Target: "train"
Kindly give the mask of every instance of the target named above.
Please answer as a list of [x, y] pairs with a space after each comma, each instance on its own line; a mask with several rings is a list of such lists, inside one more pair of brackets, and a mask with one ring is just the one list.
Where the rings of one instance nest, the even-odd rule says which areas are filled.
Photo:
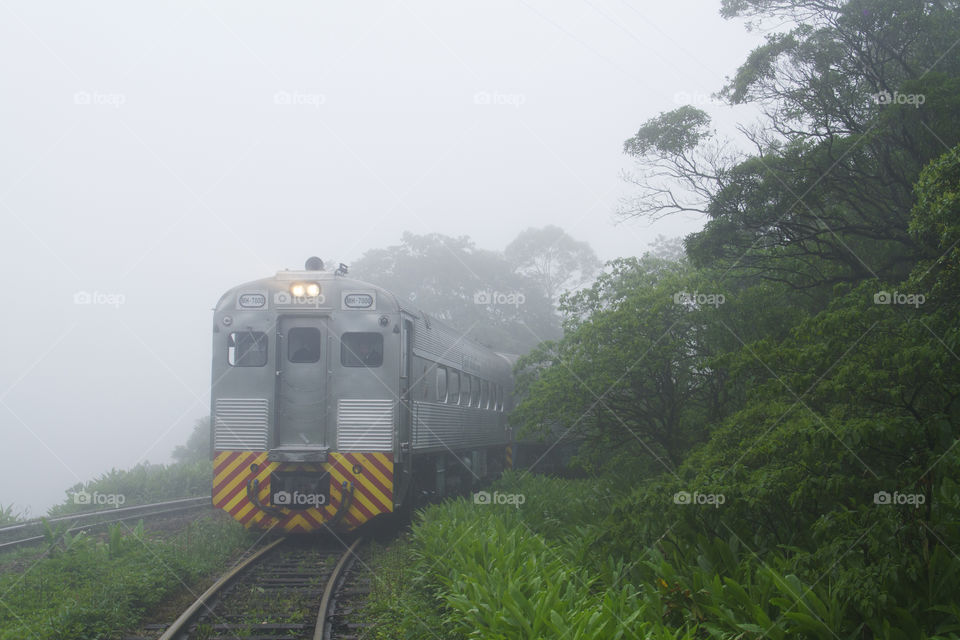
[[321, 530], [350, 531], [374, 519], [414, 507], [428, 499], [468, 490], [510, 466], [512, 432], [506, 419], [513, 405], [513, 366], [516, 357], [491, 350], [383, 288], [349, 277], [345, 264], [328, 270], [319, 258], [308, 259], [303, 270], [288, 270], [229, 289], [215, 306], [213, 324], [211, 403], [212, 502], [246, 527], [308, 533]]

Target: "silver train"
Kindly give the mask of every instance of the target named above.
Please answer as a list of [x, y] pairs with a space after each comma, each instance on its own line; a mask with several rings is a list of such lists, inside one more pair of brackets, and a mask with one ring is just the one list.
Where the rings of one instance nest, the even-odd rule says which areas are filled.
[[321, 260], [310, 258], [304, 271], [282, 271], [272, 277], [236, 286], [223, 295], [214, 311], [211, 405], [214, 470], [212, 494], [214, 504], [248, 527], [277, 528], [292, 532], [326, 528], [351, 529], [379, 515], [402, 509], [423, 494], [444, 494], [473, 484], [508, 465], [511, 435], [506, 419], [513, 400], [512, 357], [487, 349], [379, 287], [348, 278], [343, 264], [337, 271], [324, 270]]

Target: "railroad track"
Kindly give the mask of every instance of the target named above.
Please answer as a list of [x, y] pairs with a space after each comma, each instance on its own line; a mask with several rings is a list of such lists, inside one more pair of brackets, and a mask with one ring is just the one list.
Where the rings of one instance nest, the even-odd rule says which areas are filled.
[[[354, 610], [340, 605], [363, 594], [363, 586], [356, 587], [349, 571], [362, 538], [357, 538], [345, 551], [342, 543], [315, 539], [279, 538], [248, 556], [219, 579], [170, 625], [150, 625], [141, 630], [145, 635], [129, 636], [124, 640], [324, 640], [336, 637], [340, 640], [360, 639], [363, 625], [350, 623], [344, 618]], [[163, 630], [158, 638], [147, 633]]]
[[60, 533], [71, 533], [82, 530], [91, 530], [119, 522], [157, 517], [211, 508], [210, 496], [196, 497], [135, 506], [101, 510], [51, 518], [42, 518], [0, 528], [0, 551], [5, 551], [47, 540], [45, 533], [47, 525], [57, 529], [62, 528], [64, 524], [69, 525]]

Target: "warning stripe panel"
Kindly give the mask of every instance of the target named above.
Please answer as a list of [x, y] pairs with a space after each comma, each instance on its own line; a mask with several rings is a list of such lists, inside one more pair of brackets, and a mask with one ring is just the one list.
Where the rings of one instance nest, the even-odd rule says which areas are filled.
[[[344, 482], [348, 490], [352, 486], [353, 498], [348, 510], [341, 519], [340, 526], [352, 529], [377, 515], [393, 511], [393, 467], [392, 454], [380, 452], [358, 453], [332, 453], [328, 461], [322, 464], [268, 462], [266, 452], [224, 451], [217, 453], [214, 461], [213, 502], [216, 507], [223, 509], [247, 527], [256, 526], [264, 529], [276, 526], [291, 532], [321, 530], [336, 516], [344, 499]], [[331, 477], [330, 500], [324, 507], [299, 510], [281, 508], [261, 510], [249, 499], [247, 486], [254, 480], [259, 481], [257, 497], [261, 504], [269, 506], [271, 474], [277, 471], [328, 471]], [[258, 467], [255, 473], [250, 469], [255, 463]]]

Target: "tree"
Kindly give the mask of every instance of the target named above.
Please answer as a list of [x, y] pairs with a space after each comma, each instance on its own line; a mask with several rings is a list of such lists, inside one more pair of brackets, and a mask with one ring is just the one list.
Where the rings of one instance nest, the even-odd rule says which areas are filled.
[[173, 459], [176, 463], [190, 463], [209, 460], [210, 456], [210, 416], [204, 416], [196, 421], [192, 432], [187, 441], [184, 445], [178, 445], [173, 451], [171, 455]]
[[352, 267], [351, 273], [393, 292], [413, 306], [432, 314], [485, 345], [500, 351], [524, 353], [542, 340], [555, 338], [559, 330], [559, 322], [550, 301], [532, 279], [515, 271], [501, 254], [480, 249], [467, 237], [453, 238], [439, 234], [417, 235], [405, 232], [399, 245], [367, 251]]
[[726, 17], [758, 17], [792, 25], [788, 31], [770, 34], [765, 44], [755, 49], [720, 93], [732, 104], [759, 104], [766, 116], [756, 128], [742, 130], [755, 147], [752, 156], [732, 153], [711, 133], [705, 113], [687, 106], [648, 121], [625, 145], [625, 152], [637, 159], [644, 173], [640, 193], [622, 214], [656, 216], [681, 211], [701, 211], [710, 218], [704, 230], [688, 238], [687, 246], [695, 265], [727, 263], [732, 269], [802, 288], [875, 278], [897, 282], [908, 274], [914, 258], [925, 250], [906, 230], [914, 200], [912, 188], [923, 165], [960, 140], [960, 51], [953, 45], [960, 37], [960, 11], [956, 3], [868, 0], [836, 2], [813, 0], [726, 0], [723, 11]]
[[575, 289], [592, 279], [600, 268], [600, 263], [589, 243], [575, 240], [559, 227], [549, 225], [542, 228], [529, 228], [521, 232], [506, 248], [504, 252], [505, 257], [517, 272], [536, 282], [547, 299], [556, 304], [562, 292], [569, 289]]

